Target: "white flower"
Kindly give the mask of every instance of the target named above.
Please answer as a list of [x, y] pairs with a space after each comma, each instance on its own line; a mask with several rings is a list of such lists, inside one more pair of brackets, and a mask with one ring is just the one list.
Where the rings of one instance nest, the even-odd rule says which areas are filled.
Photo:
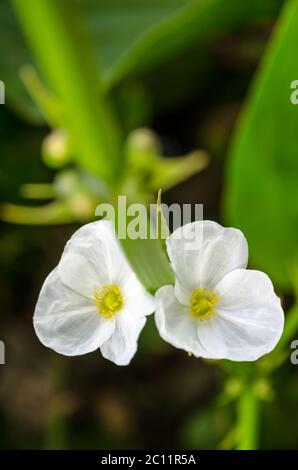
[[[246, 239], [240, 231], [232, 228], [224, 228], [212, 221], [204, 221], [186, 225], [176, 230], [167, 240], [167, 250], [176, 278], [175, 287], [169, 285], [161, 287], [156, 294], [157, 301], [155, 318], [157, 327], [162, 338], [176, 347], [192, 353], [198, 357], [217, 359], [225, 358], [236, 361], [252, 361], [271, 351], [279, 340], [283, 329], [284, 317], [279, 298], [275, 295], [272, 284], [267, 275], [259, 271], [245, 269], [248, 261], [248, 251]], [[195, 234], [197, 249], [186, 249], [190, 245], [189, 238], [191, 233]]]
[[154, 311], [154, 304], [153, 297], [146, 292], [131, 269], [121, 250], [110, 221], [98, 221], [86, 225], [79, 229], [71, 238], [67, 244], [58, 266], [48, 276], [41, 290], [33, 319], [36, 333], [43, 344], [62, 354], [71, 356], [84, 354], [100, 348], [103, 356], [119, 365], [127, 365], [135, 354], [139, 335], [146, 322], [146, 316]]

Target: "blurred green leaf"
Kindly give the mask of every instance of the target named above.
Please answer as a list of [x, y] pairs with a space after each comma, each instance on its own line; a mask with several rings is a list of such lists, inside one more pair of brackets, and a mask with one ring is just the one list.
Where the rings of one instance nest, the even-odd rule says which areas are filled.
[[89, 0], [78, 0], [86, 9], [87, 26], [93, 38], [98, 59], [103, 65], [108, 83], [114, 84], [133, 71], [146, 70], [179, 53], [196, 41], [209, 37], [227, 28], [233, 27], [241, 23], [246, 23], [255, 18], [276, 14], [281, 0], [250, 0], [250, 2], [240, 2], [236, 0]]
[[242, 229], [248, 239], [253, 264], [271, 275], [280, 286], [287, 288], [291, 285], [291, 271], [297, 262], [298, 202], [298, 187], [297, 183], [298, 167], [297, 149], [298, 145], [298, 107], [291, 103], [290, 96], [293, 91], [290, 87], [291, 82], [298, 78], [298, 64], [296, 56], [298, 48], [298, 1], [291, 0], [286, 5], [259, 70], [239, 125], [231, 150], [226, 182], [226, 194], [225, 207], [227, 218], [232, 224]]
[[30, 98], [18, 74], [19, 69], [21, 65], [31, 62], [30, 54], [26, 46], [21, 32], [14, 17], [12, 9], [9, 0], [2, 0], [0, 12], [0, 78], [5, 84], [6, 100], [12, 108], [19, 112], [20, 115], [36, 124], [42, 121], [40, 113]]
[[[86, 29], [90, 35], [97, 64], [104, 74], [105, 84], [110, 87], [120, 81], [129, 74], [147, 70], [181, 53], [195, 41], [199, 44], [203, 40], [228, 29], [247, 23], [254, 19], [276, 15], [282, 0], [252, 0], [248, 3], [237, 0], [76, 0], [84, 14]], [[18, 77], [18, 68], [24, 64], [31, 63], [31, 59], [8, 0], [1, 0], [0, 31], [1, 54], [0, 61], [1, 78], [7, 83], [8, 97], [11, 104], [17, 106], [23, 114], [36, 121], [40, 116], [25, 90]], [[71, 11], [74, 0], [61, 0], [61, 4]], [[35, 13], [30, 4], [26, 6], [33, 20]]]
[[83, 31], [80, 20], [81, 14], [80, 9], [76, 9], [74, 4], [65, 1], [61, 2], [57, 0], [30, 0], [30, 8], [19, 0], [13, 0], [14, 8], [29, 44], [46, 81], [63, 106], [63, 127], [67, 130], [76, 149], [75, 158], [80, 166], [97, 176], [110, 185], [114, 185], [120, 173], [121, 163], [121, 140], [120, 131], [108, 102], [104, 96], [102, 85], [101, 76], [94, 64], [89, 42]]
[[[142, 55], [160, 34], [159, 29], [164, 27], [168, 20], [177, 16], [192, 2], [189, 0], [123, 0], [77, 0], [85, 10], [87, 23], [87, 27], [93, 39], [95, 52], [98, 62], [102, 64], [105, 71], [107, 81], [114, 83], [128, 73], [142, 57]], [[157, 51], [151, 52], [146, 58], [146, 63], [153, 61]]]
[[165, 217], [163, 211], [161, 196], [162, 192], [161, 188], [158, 192], [157, 202], [156, 204], [157, 208], [156, 219], [156, 227], [158, 238], [163, 246], [166, 247], [166, 245], [165, 238], [169, 236], [170, 235], [170, 231]]
[[153, 293], [159, 288], [164, 285], [173, 284], [174, 282], [173, 274], [167, 257], [159, 241], [152, 239], [139, 239], [133, 240], [128, 238], [120, 240], [121, 244], [132, 267], [138, 277], [146, 289], [152, 293]]

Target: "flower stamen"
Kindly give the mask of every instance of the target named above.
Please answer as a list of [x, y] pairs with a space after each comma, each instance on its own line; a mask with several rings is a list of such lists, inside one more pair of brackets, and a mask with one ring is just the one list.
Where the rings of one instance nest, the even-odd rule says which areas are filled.
[[118, 286], [114, 284], [112, 285], [108, 285], [102, 286], [99, 290], [95, 290], [94, 295], [94, 302], [97, 308], [98, 314], [102, 315], [105, 318], [110, 318], [123, 308], [124, 303], [122, 295]]
[[220, 299], [213, 290], [208, 290], [205, 288], [198, 288], [193, 291], [190, 300], [191, 313], [200, 320], [205, 320], [209, 319], [214, 316], [214, 312], [213, 308]]

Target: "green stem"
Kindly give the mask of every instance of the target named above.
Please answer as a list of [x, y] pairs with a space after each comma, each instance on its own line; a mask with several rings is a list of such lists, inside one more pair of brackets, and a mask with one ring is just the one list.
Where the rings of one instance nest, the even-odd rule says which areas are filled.
[[239, 400], [238, 405], [238, 421], [237, 425], [238, 433], [238, 443], [237, 450], [252, 450], [257, 449], [258, 436], [259, 414], [259, 401], [251, 389], [249, 387], [242, 395]]
[[78, 21], [81, 17], [80, 12], [76, 11], [76, 3], [72, 2], [56, 0], [31, 0], [27, 3], [23, 0], [13, 0], [14, 7], [22, 27], [37, 61], [49, 85], [63, 105], [63, 119], [76, 148], [76, 158], [79, 165], [98, 176], [110, 184], [115, 184], [118, 177], [121, 153], [121, 145], [120, 132], [107, 102], [103, 95], [103, 88], [92, 58], [91, 49]]
[[42, 206], [34, 207], [22, 206], [8, 203], [0, 205], [0, 219], [6, 222], [11, 223], [31, 225], [42, 225], [55, 224], [68, 223], [76, 221], [76, 217], [67, 203], [60, 201], [54, 201]]
[[20, 189], [20, 192], [23, 197], [29, 199], [51, 199], [55, 197], [56, 195], [52, 184], [48, 183], [35, 183], [31, 184], [29, 183], [27, 184], [23, 184]]
[[19, 74], [21, 79], [28, 92], [31, 96], [39, 108], [44, 118], [49, 125], [53, 127], [57, 127], [62, 125], [61, 120], [61, 112], [62, 114], [61, 104], [54, 95], [50, 93], [41, 81], [35, 69], [32, 65], [27, 64], [20, 67]]

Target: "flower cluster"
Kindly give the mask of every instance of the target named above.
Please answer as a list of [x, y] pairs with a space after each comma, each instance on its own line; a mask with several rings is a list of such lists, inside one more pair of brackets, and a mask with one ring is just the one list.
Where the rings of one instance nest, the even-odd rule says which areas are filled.
[[[129, 265], [122, 251], [111, 223], [102, 220], [85, 225], [74, 234], [67, 244], [58, 266], [50, 273], [43, 286], [37, 304], [34, 316], [34, 328], [41, 342], [59, 353], [70, 356], [83, 354], [99, 349], [104, 357], [119, 365], [127, 365], [135, 354], [139, 336], [146, 322], [146, 316], [154, 312], [156, 325], [160, 335], [165, 341], [198, 357], [239, 361], [252, 361], [271, 351], [279, 340], [283, 329], [284, 317], [280, 302], [267, 275], [259, 271], [247, 270], [248, 250], [246, 239], [240, 231], [232, 228], [224, 228], [215, 222], [207, 221], [188, 224], [176, 230], [167, 240], [167, 251], [176, 280], [174, 285], [161, 286], [154, 297], [146, 292]], [[192, 233], [195, 237], [189, 250], [189, 240]]]

